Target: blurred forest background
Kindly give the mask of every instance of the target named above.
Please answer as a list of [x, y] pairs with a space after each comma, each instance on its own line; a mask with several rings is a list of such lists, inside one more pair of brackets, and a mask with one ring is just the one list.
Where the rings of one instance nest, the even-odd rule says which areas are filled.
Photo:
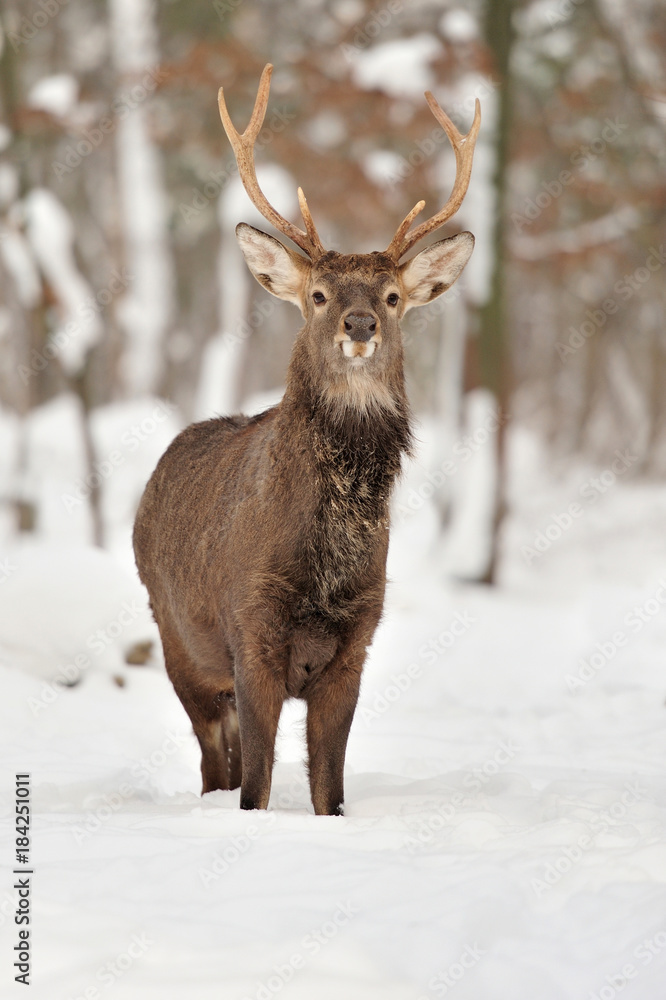
[[[454, 446], [479, 426], [478, 399], [490, 399], [497, 414], [489, 523], [500, 525], [506, 492], [505, 428], [523, 424], [537, 433], [553, 469], [579, 455], [601, 466], [627, 447], [634, 457], [632, 473], [653, 478], [666, 470], [666, 243], [666, 6], [659, 0], [499, 0], [463, 4], [426, 0], [3, 0], [0, 22], [0, 488], [2, 537], [49, 531], [49, 503], [43, 477], [61, 478], [53, 503], [74, 513], [79, 538], [108, 546], [113, 537], [112, 470], [163, 422], [175, 427], [278, 393], [300, 318], [292, 307], [269, 297], [248, 275], [232, 233], [240, 219], [267, 229], [245, 197], [217, 111], [217, 88], [223, 84], [231, 115], [241, 131], [249, 119], [261, 71], [267, 60], [275, 64], [271, 98], [257, 156], [261, 183], [280, 211], [297, 222], [296, 186], [302, 184], [324, 242], [341, 252], [385, 247], [404, 213], [423, 196], [430, 215], [447, 198], [454, 175], [454, 154], [439, 136], [422, 94], [429, 87], [462, 132], [471, 125], [475, 97], [482, 102], [482, 125], [469, 192], [461, 211], [436, 238], [470, 228], [478, 241], [469, 267], [450, 294], [405, 318], [410, 395], [415, 409], [439, 427], [437, 469]], [[444, 533], [458, 495], [443, 476], [431, 476]], [[495, 575], [498, 548], [492, 544], [467, 575], [490, 581]], [[75, 489], [60, 468], [74, 439], [83, 464]], [[104, 414], [121, 413], [118, 450], [105, 430]], [[144, 482], [157, 456], [152, 453], [142, 473]]]

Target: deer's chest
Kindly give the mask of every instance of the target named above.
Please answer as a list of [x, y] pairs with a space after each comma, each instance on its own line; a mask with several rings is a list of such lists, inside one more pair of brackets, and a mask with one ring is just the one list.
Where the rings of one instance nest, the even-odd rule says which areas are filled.
[[308, 525], [304, 549], [309, 579], [309, 597], [320, 610], [333, 616], [344, 615], [344, 608], [367, 579], [368, 574], [377, 562], [377, 551], [385, 548], [389, 513], [390, 483], [387, 476], [365, 469], [348, 465], [328, 467], [321, 478], [319, 496], [313, 518]]

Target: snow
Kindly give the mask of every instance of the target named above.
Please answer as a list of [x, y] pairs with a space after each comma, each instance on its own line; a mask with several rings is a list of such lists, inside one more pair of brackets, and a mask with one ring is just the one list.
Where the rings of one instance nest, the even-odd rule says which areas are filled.
[[[123, 648], [148, 638], [159, 641], [156, 627], [150, 618], [143, 592], [136, 577], [122, 568], [114, 557], [100, 549], [82, 547], [73, 550], [66, 543], [28, 544], [12, 554], [2, 592], [2, 630], [0, 636], [0, 661], [46, 682], [40, 689], [41, 696], [50, 687], [55, 695], [63, 693], [53, 684], [76, 682], [90, 670], [107, 673], [121, 673], [125, 669], [118, 642], [107, 642], [96, 636], [97, 630], [119, 621], [110, 631], [122, 634]], [[81, 653], [85, 659], [79, 664], [75, 661]]]
[[582, 223], [572, 229], [564, 230], [556, 230], [532, 236], [528, 234], [512, 235], [510, 239], [512, 252], [523, 259], [536, 260], [547, 258], [556, 253], [578, 253], [584, 248], [611, 242], [639, 227], [640, 215], [632, 206], [622, 206], [592, 221]]
[[92, 540], [92, 520], [88, 501], [89, 491], [83, 491], [81, 501], [77, 498], [69, 502], [67, 498], [75, 493], [79, 482], [87, 474], [82, 421], [83, 417], [80, 400], [72, 394], [61, 394], [49, 402], [31, 411], [24, 420], [23, 431], [25, 435], [26, 455], [20, 474], [18, 493], [25, 499], [30, 501], [39, 512], [36, 528], [39, 539], [46, 542], [56, 539], [62, 544]]
[[[59, 500], [31, 543], [0, 538], [0, 725], [4, 864], [12, 860], [14, 774], [32, 773], [33, 985], [36, 1000], [62, 998], [266, 1000], [273, 997], [426, 1000], [451, 994], [463, 1000], [553, 1000], [616, 996], [655, 1000], [662, 995], [666, 954], [666, 806], [663, 651], [666, 640], [666, 542], [663, 531], [666, 488], [620, 476], [611, 486], [601, 472], [573, 462], [561, 472], [546, 467], [539, 442], [525, 431], [510, 431], [511, 514], [504, 533], [502, 584], [497, 590], [452, 582], [444, 577], [437, 517], [430, 497], [408, 518], [395, 517], [386, 612], [371, 649], [348, 748], [345, 818], [312, 816], [303, 761], [303, 711], [295, 702], [284, 713], [270, 806], [266, 813], [241, 813], [237, 791], [200, 796], [199, 755], [191, 726], [164, 673], [159, 652], [142, 668], [123, 662], [129, 645], [156, 637], [129, 555], [131, 510], [156, 458], [180, 424], [171, 412], [144, 437], [130, 470], [129, 458], [105, 484], [113, 554], [87, 548], [84, 535], [59, 543], [68, 515]], [[40, 414], [43, 441], [60, 442], [44, 477], [77, 470], [72, 401]], [[105, 407], [92, 425], [96, 448], [106, 457], [124, 430], [142, 425], [159, 400]], [[22, 995], [12, 976], [16, 896], [7, 875], [0, 896], [3, 996]], [[423, 420], [418, 429], [420, 451], [395, 500], [398, 507], [438, 454], [436, 424]], [[522, 553], [596, 478], [601, 485], [570, 525], [548, 533], [544, 552], [528, 561]], [[87, 658], [80, 683], [66, 688], [57, 679], [69, 680], [77, 656]], [[468, 420], [477, 422], [490, 401], [477, 397]], [[47, 458], [31, 429], [32, 461]], [[481, 483], [483, 462], [469, 480]]]
[[54, 292], [58, 305], [58, 322], [53, 338], [58, 348], [58, 354], [65, 371], [75, 375], [84, 364], [87, 352], [100, 338], [102, 330], [98, 315], [89, 307], [93, 300], [91, 288], [78, 269], [74, 254], [74, 227], [69, 214], [57, 197], [46, 188], [33, 188], [24, 201], [27, 234], [35, 259]]
[[75, 77], [67, 73], [59, 73], [41, 79], [31, 88], [27, 96], [27, 102], [28, 106], [38, 110], [42, 110], [62, 119], [72, 112], [76, 105], [78, 99], [79, 85]]
[[506, 419], [499, 409], [496, 398], [488, 390], [476, 389], [464, 394], [462, 435], [453, 445], [450, 457], [453, 461], [453, 514], [447, 535], [443, 563], [451, 576], [463, 579], [480, 579], [486, 574], [491, 549], [495, 504], [498, 486], [496, 441], [498, 430]]
[[[498, 94], [492, 81], [478, 74], [468, 73], [454, 87], [435, 95], [443, 108], [463, 135], [469, 131], [475, 114], [474, 102], [477, 97], [481, 105], [481, 127], [474, 154], [474, 166], [467, 195], [457, 218], [461, 227], [467, 228], [475, 234], [475, 249], [465, 271], [465, 287], [471, 300], [480, 306], [489, 298], [493, 265], [493, 231], [496, 215], [496, 192], [493, 182], [495, 163], [494, 134], [497, 126], [498, 110]], [[455, 176], [455, 163], [453, 154], [446, 146], [437, 168], [437, 177], [451, 177], [449, 185], [443, 183], [442, 188], [447, 198]], [[446, 158], [448, 168], [440, 161]]]
[[[30, 411], [23, 424], [26, 440], [26, 460], [16, 492], [33, 503], [39, 514], [35, 531], [40, 541], [84, 545], [92, 540], [92, 523], [89, 502], [93, 487], [100, 483], [106, 544], [118, 558], [134, 571], [128, 527], [146, 482], [161, 455], [183, 424], [174, 406], [166, 401], [152, 398], [98, 407], [93, 411], [90, 430], [95, 454], [92, 469], [87, 467], [80, 400], [72, 394], [62, 394], [49, 402]], [[0, 424], [10, 441], [14, 428], [4, 414]]]
[[395, 183], [396, 176], [400, 177], [400, 172], [405, 162], [402, 157], [392, 151], [379, 149], [370, 151], [363, 157], [362, 164], [363, 171], [370, 181], [381, 186], [392, 188]]
[[339, 22], [348, 26], [355, 25], [360, 21], [366, 13], [366, 8], [363, 0], [335, 0], [332, 6], [333, 13], [335, 17]]
[[478, 37], [479, 31], [478, 24], [474, 16], [468, 11], [461, 8], [455, 8], [445, 12], [440, 21], [440, 32], [452, 43], [464, 44], [473, 42]]
[[164, 342], [175, 312], [173, 293], [175, 281], [167, 231], [169, 214], [161, 156], [152, 139], [147, 104], [154, 93], [160, 78], [157, 32], [154, 21], [155, 7], [149, 0], [112, 0], [109, 6], [113, 59], [120, 80], [114, 106], [120, 108], [115, 136], [122, 228], [126, 236], [125, 257], [132, 278], [127, 293], [119, 303], [118, 315], [128, 338], [122, 364], [124, 382], [135, 396], [156, 391], [163, 369]]
[[564, 62], [570, 59], [575, 51], [576, 41], [576, 37], [573, 31], [568, 29], [560, 29], [551, 31], [544, 35], [539, 41], [538, 46], [538, 50], [551, 60]]
[[308, 121], [300, 130], [313, 149], [324, 152], [345, 141], [347, 137], [347, 125], [341, 114], [330, 111], [320, 113]]
[[[236, 224], [243, 222], [270, 233], [276, 232], [251, 202], [238, 175], [232, 177], [220, 196], [217, 206], [221, 232], [217, 271], [219, 330], [206, 344], [196, 399], [195, 419], [205, 419], [218, 414], [237, 412], [239, 405], [237, 394], [250, 336], [276, 313], [276, 300], [272, 297], [265, 298], [248, 313], [248, 305], [252, 280], [235, 237]], [[287, 171], [275, 164], [263, 164], [257, 167], [257, 180], [269, 202], [286, 218], [299, 224], [297, 197], [297, 184]]]
[[28, 242], [19, 231], [0, 225], [0, 252], [4, 264], [14, 281], [19, 300], [26, 309], [33, 309], [41, 299], [41, 284], [39, 274]]
[[[257, 164], [256, 172], [259, 185], [268, 200], [283, 217], [298, 222], [298, 207], [297, 194], [298, 182], [283, 167], [273, 163]], [[272, 228], [250, 199], [239, 176], [235, 174], [223, 190], [218, 203], [218, 212], [221, 228], [232, 233], [238, 223], [244, 222], [257, 228]]]
[[434, 77], [428, 64], [442, 53], [441, 43], [432, 34], [422, 33], [413, 36], [380, 43], [366, 49], [354, 48], [350, 55], [353, 79], [357, 86], [367, 90], [380, 89], [391, 96], [399, 98], [417, 98], [434, 85]]

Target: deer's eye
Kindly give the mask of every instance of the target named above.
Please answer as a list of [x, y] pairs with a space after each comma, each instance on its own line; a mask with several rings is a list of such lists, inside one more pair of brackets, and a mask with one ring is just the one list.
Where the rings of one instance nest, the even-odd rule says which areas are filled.
[[397, 306], [399, 301], [399, 297], [397, 293], [390, 293], [387, 297], [387, 304], [393, 307]]
[[326, 298], [324, 294], [320, 291], [315, 291], [312, 296], [314, 303], [318, 305], [324, 304], [326, 302]]

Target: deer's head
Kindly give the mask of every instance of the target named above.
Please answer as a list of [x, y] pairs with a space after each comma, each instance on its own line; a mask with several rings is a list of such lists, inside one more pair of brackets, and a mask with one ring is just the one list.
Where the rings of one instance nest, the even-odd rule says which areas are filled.
[[453, 191], [445, 206], [434, 216], [411, 230], [412, 223], [426, 203], [421, 200], [405, 217], [386, 250], [367, 254], [343, 254], [323, 248], [301, 187], [297, 190], [305, 231], [286, 220], [269, 204], [258, 184], [254, 162], [254, 144], [262, 126], [267, 106], [272, 65], [264, 68], [250, 124], [242, 135], [237, 132], [230, 119], [221, 88], [218, 97], [221, 119], [234, 151], [242, 181], [251, 199], [263, 216], [297, 245], [306, 256], [243, 222], [235, 231], [250, 271], [271, 294], [298, 305], [306, 321], [297, 343], [312, 370], [324, 373], [328, 393], [341, 397], [347, 393], [351, 402], [373, 399], [381, 403], [381, 393], [366, 391], [371, 382], [377, 387], [388, 382], [393, 371], [402, 370], [402, 340], [399, 322], [408, 309], [429, 303], [451, 287], [470, 258], [475, 239], [468, 231], [432, 244], [402, 264], [401, 259], [418, 241], [441, 227], [459, 208], [469, 185], [474, 148], [480, 125], [480, 108], [478, 99], [471, 131], [462, 136], [428, 91], [426, 101], [454, 147], [457, 169]]

